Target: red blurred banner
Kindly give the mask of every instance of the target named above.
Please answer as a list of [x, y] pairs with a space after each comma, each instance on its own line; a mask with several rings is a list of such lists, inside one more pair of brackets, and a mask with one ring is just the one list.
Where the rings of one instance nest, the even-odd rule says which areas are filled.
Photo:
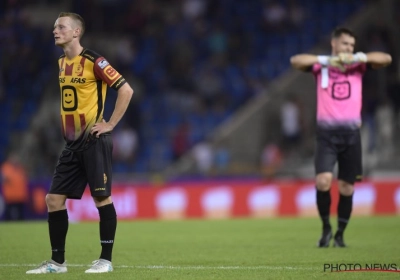
[[[113, 199], [119, 220], [146, 219], [170, 219], [203, 218], [215, 219], [237, 217], [269, 217], [292, 216], [317, 216], [315, 200], [315, 189], [313, 181], [281, 181], [269, 183], [264, 183], [260, 180], [250, 181], [215, 181], [171, 183], [160, 188], [150, 185], [142, 186], [120, 183], [113, 185]], [[353, 215], [400, 214], [400, 181], [370, 181], [356, 184], [353, 204]], [[98, 220], [98, 212], [94, 205], [88, 189], [81, 200], [66, 200], [70, 219], [74, 221], [89, 220]], [[335, 215], [338, 198], [338, 192], [336, 182], [332, 188], [332, 206], [331, 213]]]

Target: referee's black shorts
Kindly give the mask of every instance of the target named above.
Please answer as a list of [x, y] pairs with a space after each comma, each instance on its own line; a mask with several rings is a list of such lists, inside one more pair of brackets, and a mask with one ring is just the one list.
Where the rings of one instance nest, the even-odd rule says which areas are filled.
[[338, 165], [338, 179], [353, 184], [357, 181], [361, 181], [362, 177], [362, 153], [360, 131], [359, 129], [355, 130], [347, 130], [343, 129], [333, 130], [326, 130], [319, 128], [317, 130], [315, 162], [315, 168], [316, 174], [327, 172], [332, 172], [337, 161]]
[[112, 152], [113, 146], [111, 134], [100, 135], [100, 138], [95, 138], [95, 142], [84, 151], [74, 152], [64, 149], [59, 158], [53, 177], [49, 193], [52, 194], [60, 194], [65, 195], [69, 198], [74, 199], [80, 199], [88, 183], [93, 197], [104, 197], [111, 196], [112, 172]]

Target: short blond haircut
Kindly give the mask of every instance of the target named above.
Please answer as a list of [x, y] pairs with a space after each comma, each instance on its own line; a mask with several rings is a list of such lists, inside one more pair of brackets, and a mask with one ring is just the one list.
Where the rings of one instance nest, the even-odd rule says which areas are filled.
[[58, 16], [58, 18], [63, 17], [67, 17], [71, 18], [74, 22], [78, 24], [78, 25], [81, 30], [80, 34], [80, 38], [82, 37], [85, 31], [85, 22], [83, 18], [78, 14], [70, 12], [61, 12]]

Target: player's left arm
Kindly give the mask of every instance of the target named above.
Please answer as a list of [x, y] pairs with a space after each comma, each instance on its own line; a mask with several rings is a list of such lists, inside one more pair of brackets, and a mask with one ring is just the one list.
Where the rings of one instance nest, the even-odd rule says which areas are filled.
[[114, 110], [108, 122], [112, 127], [112, 129], [116, 126], [121, 119], [125, 113], [130, 102], [131, 98], [133, 94], [133, 90], [128, 83], [126, 83], [120, 88], [119, 88], [117, 92], [118, 94]]
[[97, 138], [102, 134], [112, 131], [121, 119], [125, 113], [130, 102], [131, 98], [133, 94], [133, 90], [128, 83], [124, 83], [118, 90], [117, 93], [118, 93], [116, 101], [114, 110], [108, 122], [103, 119], [103, 121], [95, 124], [94, 125], [91, 130], [91, 134], [95, 134]]
[[370, 53], [366, 53], [367, 61], [368, 65], [369, 63], [373, 69], [378, 69], [390, 65], [392, 61], [392, 58], [390, 54], [382, 52], [368, 52]]
[[368, 53], [358, 52], [354, 54], [348, 53], [341, 53], [338, 55], [339, 59], [343, 64], [360, 63], [366, 63], [370, 64], [372, 69], [377, 69], [388, 66], [392, 61], [392, 58], [390, 54], [383, 52], [370, 52]]
[[114, 110], [109, 120], [107, 121], [104, 120], [93, 125], [91, 130], [91, 134], [95, 134], [97, 138], [102, 134], [112, 131], [121, 119], [125, 113], [130, 102], [131, 98], [133, 94], [133, 90], [126, 80], [109, 64], [107, 60], [100, 56], [94, 63], [94, 71], [96, 78], [100, 79], [107, 83], [108, 86], [117, 91], [117, 99], [115, 105]]

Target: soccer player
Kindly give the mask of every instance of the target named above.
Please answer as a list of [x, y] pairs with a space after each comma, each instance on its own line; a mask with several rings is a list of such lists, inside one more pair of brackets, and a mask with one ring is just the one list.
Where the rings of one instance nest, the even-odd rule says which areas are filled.
[[[98, 209], [100, 222], [99, 228], [100, 234], [101, 253], [98, 260], [94, 261], [86, 273], [103, 273], [112, 271], [112, 252], [117, 223], [116, 212], [111, 197], [112, 169], [112, 147], [111, 132], [123, 116], [130, 101], [133, 91], [131, 87], [119, 73], [113, 68], [105, 58], [93, 51], [81, 46], [80, 40], [85, 30], [85, 23], [81, 16], [75, 13], [61, 12], [55, 22], [53, 32], [56, 45], [62, 48], [65, 53], [58, 59], [59, 69], [59, 80], [61, 95], [61, 113], [62, 129], [66, 145], [60, 156], [56, 166], [49, 192], [46, 197], [46, 202], [48, 209], [48, 225], [50, 241], [52, 251], [51, 260], [43, 262], [38, 268], [25, 272], [29, 274], [58, 273], [68, 272], [65, 260], [65, 245], [68, 228], [68, 216], [65, 203], [67, 199], [80, 199], [88, 183], [95, 205]], [[116, 90], [118, 95], [113, 113], [108, 121], [103, 120], [103, 115], [107, 86]]]
[[316, 198], [319, 215], [322, 221], [322, 235], [318, 243], [318, 247], [328, 247], [333, 236], [330, 221], [330, 213], [331, 197], [330, 190], [333, 177], [333, 169], [336, 162], [338, 163], [338, 184], [340, 197], [337, 207], [338, 227], [334, 237], [334, 247], [346, 247], [343, 238], [343, 234], [351, 216], [354, 186], [354, 182], [362, 180], [362, 168], [360, 131], [361, 121], [362, 89], [362, 77], [368, 66], [375, 69], [387, 66], [391, 63], [391, 55], [381, 52], [353, 53], [356, 39], [352, 31], [346, 28], [339, 27], [332, 32], [331, 41], [331, 56], [319, 56], [311, 54], [298, 54], [291, 57], [291, 64], [295, 69], [312, 72], [316, 79], [317, 102], [316, 152], [315, 156], [316, 186]]

